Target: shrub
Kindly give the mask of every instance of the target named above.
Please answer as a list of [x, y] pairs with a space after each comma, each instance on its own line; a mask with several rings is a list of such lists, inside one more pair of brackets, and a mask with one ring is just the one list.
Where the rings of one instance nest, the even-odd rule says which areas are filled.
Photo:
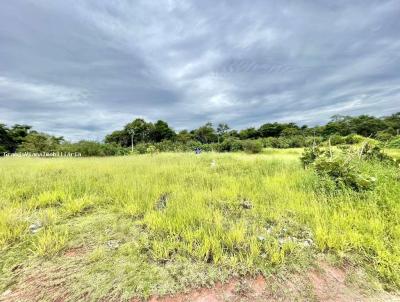
[[[301, 157], [304, 167], [311, 166], [315, 169], [316, 173], [320, 176], [322, 180], [327, 178], [334, 182], [337, 187], [348, 187], [356, 191], [371, 190], [374, 186], [375, 182], [375, 178], [364, 174], [359, 171], [358, 166], [361, 162], [357, 162], [357, 158], [364, 159], [373, 159], [366, 155], [374, 153], [368, 153], [370, 149], [366, 146], [369, 144], [367, 143], [356, 153], [349, 148], [343, 148], [339, 154], [326, 151], [322, 151], [316, 146], [305, 149]], [[374, 149], [377, 153], [379, 149]]]
[[313, 163], [313, 162], [324, 152], [320, 150], [318, 146], [312, 146], [314, 147], [310, 147], [306, 148], [300, 158], [300, 159], [302, 162], [304, 167], [306, 167]]
[[203, 144], [197, 141], [196, 141], [190, 140], [192, 141], [188, 141], [186, 145], [187, 149], [186, 151], [193, 151], [197, 148], [200, 148], [201, 150], [206, 152], [211, 151], [211, 146], [207, 144]]
[[255, 141], [249, 140], [243, 142], [243, 150], [247, 153], [255, 154], [257, 153], [261, 153], [263, 149], [263, 146], [261, 142], [259, 141]]
[[386, 130], [387, 131], [383, 130], [385, 131], [378, 131], [376, 135], [375, 136], [376, 139], [383, 142], [387, 142], [391, 140], [393, 137], [393, 136], [391, 132]]
[[279, 137], [276, 142], [275, 148], [288, 148], [290, 147], [290, 143], [289, 138], [285, 137]]
[[306, 145], [306, 141], [304, 136], [300, 135], [295, 135], [287, 138], [287, 143], [288, 143], [290, 148], [295, 148], [304, 147]]
[[366, 142], [361, 148], [360, 154], [359, 154], [363, 159], [368, 160], [373, 160], [383, 162], [389, 164], [393, 164], [397, 165], [397, 161], [393, 158], [383, 152], [383, 151], [377, 143]]
[[83, 156], [105, 156], [124, 155], [128, 153], [128, 150], [116, 144], [106, 144], [93, 141], [82, 141], [75, 143], [65, 143], [60, 145], [57, 151], [68, 153], [68, 152], [73, 153], [79, 153]]
[[[205, 152], [209, 152], [213, 151], [213, 144], [202, 144], [201, 146], [200, 144], [200, 149], [203, 149], [201, 150]], [[190, 148], [190, 151], [192, 151], [196, 148]]]
[[136, 145], [135, 144], [134, 151], [136, 153], [141, 154], [145, 154], [147, 152], [148, 144], [144, 143], [140, 143]]
[[242, 151], [243, 149], [243, 145], [241, 141], [233, 138], [228, 138], [223, 141], [223, 142], [219, 144], [218, 149], [219, 152], [233, 152]]
[[346, 144], [357, 144], [363, 141], [364, 139], [365, 141], [365, 137], [364, 137], [360, 135], [355, 134], [351, 134], [347, 136], [344, 139]]
[[313, 165], [318, 175], [323, 176], [327, 176], [335, 182], [338, 187], [348, 187], [354, 190], [358, 191], [369, 190], [373, 188], [375, 183], [375, 178], [363, 174], [359, 171], [354, 163], [349, 162], [348, 158], [342, 156], [338, 156], [330, 157], [324, 155], [317, 157]]
[[146, 153], [153, 154], [157, 152], [158, 151], [156, 147], [153, 145], [149, 145], [146, 150]]
[[268, 138], [264, 138], [261, 140], [264, 148], [274, 148], [277, 144], [278, 138], [274, 137], [266, 137]]
[[183, 152], [188, 151], [186, 145], [181, 142], [174, 142], [170, 140], [165, 140], [163, 141], [155, 144], [156, 149], [160, 152]]
[[389, 148], [393, 148], [400, 149], [400, 138], [398, 135], [397, 137], [391, 140], [388, 145]]
[[332, 146], [343, 144], [345, 143], [345, 138], [339, 135], [335, 134], [330, 137], [330, 142]]

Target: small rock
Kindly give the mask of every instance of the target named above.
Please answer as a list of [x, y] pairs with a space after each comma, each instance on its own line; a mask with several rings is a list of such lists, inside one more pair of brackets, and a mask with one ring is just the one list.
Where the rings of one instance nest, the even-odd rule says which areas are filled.
[[298, 239], [295, 237], [294, 237], [288, 236], [290, 237], [280, 238], [278, 240], [279, 245], [283, 245], [284, 243], [291, 242], [298, 242]]
[[29, 226], [29, 228], [30, 232], [34, 234], [38, 232], [42, 227], [42, 223], [39, 221], [38, 221], [34, 223]]
[[108, 248], [112, 249], [113, 250], [118, 249], [118, 248], [120, 244], [121, 243], [117, 240], [109, 240], [107, 243]]
[[313, 245], [314, 243], [312, 239], [305, 239], [302, 243], [304, 246], [309, 247]]
[[22, 269], [23, 266], [20, 264], [18, 264], [14, 266], [11, 270], [13, 272], [15, 272], [21, 269]]
[[216, 162], [217, 161], [213, 160], [211, 162], [211, 168], [215, 168], [216, 166]]
[[6, 296], [11, 294], [13, 292], [9, 289], [7, 289], [7, 290], [3, 292], [0, 296]]
[[156, 205], [156, 209], [158, 210], [162, 210], [166, 208], [168, 200], [169, 200], [169, 193], [163, 193], [159, 198]]
[[241, 203], [241, 206], [245, 209], [250, 209], [252, 208], [252, 204], [251, 201], [247, 200], [243, 200]]
[[260, 241], [264, 241], [267, 239], [263, 236], [259, 236], [256, 238]]

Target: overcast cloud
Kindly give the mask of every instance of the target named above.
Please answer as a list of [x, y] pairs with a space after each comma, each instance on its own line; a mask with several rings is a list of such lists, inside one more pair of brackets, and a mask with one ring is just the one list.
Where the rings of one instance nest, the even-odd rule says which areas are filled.
[[235, 128], [255, 126], [272, 121], [292, 121], [310, 124], [325, 122], [334, 114], [371, 114], [380, 116], [400, 111], [400, 1], [329, 1], [256, 1], [189, 1], [171, 0], [167, 1], [51, 0], [13, 0], [0, 3], [0, 122], [8, 124], [23, 123], [33, 125], [36, 129], [75, 140], [86, 138], [101, 140], [105, 134], [117, 129], [138, 116], [153, 121], [161, 119], [168, 121], [175, 129], [194, 128], [208, 121], [225, 122]]

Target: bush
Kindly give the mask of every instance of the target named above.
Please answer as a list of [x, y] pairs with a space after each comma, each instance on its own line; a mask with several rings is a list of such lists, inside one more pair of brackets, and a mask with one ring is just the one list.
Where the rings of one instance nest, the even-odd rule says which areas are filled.
[[376, 139], [383, 142], [387, 142], [391, 140], [393, 137], [392, 133], [389, 131], [385, 131], [386, 130], [382, 131], [378, 131], [376, 135], [375, 136]]
[[372, 160], [384, 158], [378, 146], [371, 148], [366, 142], [359, 151], [355, 151], [349, 148], [342, 148], [334, 153], [326, 151], [322, 151], [316, 146], [305, 149], [301, 157], [304, 167], [311, 166], [321, 178], [322, 182], [325, 179], [330, 179], [334, 183], [336, 188], [348, 187], [356, 191], [371, 190], [374, 186], [375, 182], [375, 178], [364, 174], [359, 171], [358, 166], [362, 163], [358, 160]]
[[365, 137], [362, 136], [357, 134], [351, 134], [347, 136], [344, 139], [346, 144], [357, 144], [363, 141], [364, 139], [365, 141]]
[[340, 156], [329, 157], [324, 155], [317, 157], [313, 165], [317, 174], [324, 177], [327, 176], [335, 182], [338, 187], [348, 187], [356, 191], [371, 190], [374, 186], [376, 178], [368, 176], [361, 173], [354, 164], [349, 162], [348, 158]]
[[178, 142], [174, 142], [170, 140], [165, 140], [161, 142], [155, 144], [156, 149], [161, 152], [179, 152], [181, 148], [182, 143]]
[[300, 135], [296, 135], [287, 138], [287, 143], [288, 143], [290, 148], [298, 148], [306, 146], [306, 141], [304, 136]]
[[191, 140], [186, 143], [187, 150], [185, 151], [193, 151], [197, 148], [199, 148], [203, 151], [211, 151], [211, 149], [209, 145], [203, 144], [198, 141]]
[[263, 145], [264, 148], [276, 148], [277, 143], [278, 139], [279, 138], [273, 137], [266, 137], [268, 138], [263, 138], [261, 141]]
[[300, 159], [302, 162], [304, 167], [306, 167], [313, 163], [321, 154], [322, 156], [323, 151], [320, 150], [318, 146], [315, 146], [306, 148], [305, 149]]
[[153, 154], [157, 152], [158, 151], [156, 147], [153, 145], [149, 145], [146, 150], [146, 153]]
[[330, 142], [332, 146], [334, 146], [338, 145], [346, 143], [345, 142], [345, 138], [339, 135], [335, 134], [330, 137]]
[[398, 135], [397, 137], [391, 140], [388, 145], [389, 148], [393, 148], [400, 149], [400, 138]]
[[134, 153], [141, 154], [146, 154], [148, 146], [149, 146], [149, 144], [143, 143], [139, 143], [134, 146]]
[[292, 135], [294, 136], [276, 137], [270, 137], [264, 138], [262, 139], [262, 143], [265, 148], [299, 148], [303, 147], [310, 146], [316, 141], [318, 143], [322, 142], [322, 138], [318, 137], [314, 138], [315, 137], [307, 137], [300, 135]]
[[262, 144], [260, 141], [255, 141], [250, 140], [246, 141], [243, 141], [243, 150], [247, 153], [253, 154], [260, 153], [261, 153], [263, 149], [263, 145]]
[[57, 151], [68, 153], [79, 153], [83, 156], [105, 156], [124, 155], [128, 153], [128, 150], [114, 143], [112, 144], [106, 144], [93, 141], [81, 141], [76, 143], [64, 143], [59, 146]]
[[392, 164], [397, 165], [397, 161], [393, 158], [383, 152], [383, 151], [377, 143], [366, 142], [362, 147], [360, 154], [361, 157], [365, 160], [373, 160], [383, 162], [388, 164]]
[[228, 138], [223, 141], [223, 142], [219, 144], [218, 149], [219, 152], [233, 152], [242, 151], [243, 149], [243, 145], [241, 141], [233, 138]]

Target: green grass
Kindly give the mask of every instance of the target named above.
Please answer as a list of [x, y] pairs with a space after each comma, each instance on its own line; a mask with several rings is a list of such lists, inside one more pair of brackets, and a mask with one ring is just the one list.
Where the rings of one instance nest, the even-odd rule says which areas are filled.
[[400, 159], [400, 149], [386, 149], [385, 152], [389, 155], [397, 159]]
[[[266, 275], [279, 271], [307, 268], [318, 253], [333, 256], [340, 261], [361, 267], [384, 288], [396, 289], [400, 288], [400, 199], [399, 170], [394, 167], [385, 167], [378, 164], [366, 164], [363, 168], [379, 179], [375, 191], [359, 193], [350, 191], [331, 192], [323, 189], [313, 171], [302, 169], [299, 159], [300, 150], [278, 150], [266, 149], [261, 155], [231, 154], [163, 154], [107, 158], [48, 159], [0, 158], [0, 292], [17, 287], [21, 281], [44, 274], [63, 287], [70, 301], [88, 300], [95, 301], [101, 298], [128, 300], [134, 296], [145, 297], [154, 294], [166, 294], [192, 287], [207, 285], [237, 275], [262, 273]], [[42, 227], [35, 233], [28, 228], [36, 222]], [[74, 250], [78, 251], [72, 257], [68, 253]], [[37, 299], [47, 299], [39, 294]]]

